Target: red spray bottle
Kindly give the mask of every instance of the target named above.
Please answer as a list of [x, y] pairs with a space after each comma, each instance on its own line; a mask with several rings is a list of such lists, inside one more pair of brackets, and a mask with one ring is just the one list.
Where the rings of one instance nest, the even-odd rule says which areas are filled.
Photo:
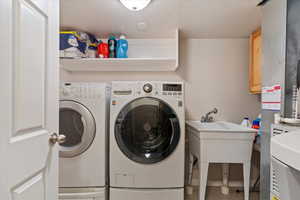
[[109, 56], [109, 48], [108, 44], [101, 41], [100, 40], [98, 47], [98, 54], [99, 58], [108, 58]]

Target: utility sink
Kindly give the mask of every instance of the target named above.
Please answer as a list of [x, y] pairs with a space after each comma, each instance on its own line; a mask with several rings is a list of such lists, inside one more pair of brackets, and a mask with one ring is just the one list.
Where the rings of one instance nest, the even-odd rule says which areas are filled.
[[[188, 142], [190, 158], [193, 162], [195, 156], [198, 160], [198, 167], [200, 171], [199, 194], [199, 200], [205, 200], [205, 193], [206, 189], [208, 168], [210, 163], [223, 163], [223, 177], [221, 190], [224, 194], [229, 192], [229, 184], [228, 180], [229, 166], [230, 163], [239, 163], [243, 164], [244, 180], [245, 200], [249, 200], [250, 175], [252, 148], [257, 130], [244, 127], [240, 125], [228, 122], [222, 121], [203, 123], [199, 121], [186, 121], [186, 131], [188, 135]], [[192, 163], [189, 166], [189, 180], [191, 180]]]

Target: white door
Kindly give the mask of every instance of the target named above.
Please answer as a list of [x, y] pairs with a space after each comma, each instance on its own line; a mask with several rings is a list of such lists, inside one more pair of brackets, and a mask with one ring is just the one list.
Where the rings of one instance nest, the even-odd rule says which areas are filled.
[[51, 145], [49, 141], [50, 135], [58, 132], [58, 97], [59, 79], [58, 58], [59, 4], [58, 0], [0, 0], [0, 114], [0, 200], [57, 200], [58, 172], [58, 150], [57, 145]]

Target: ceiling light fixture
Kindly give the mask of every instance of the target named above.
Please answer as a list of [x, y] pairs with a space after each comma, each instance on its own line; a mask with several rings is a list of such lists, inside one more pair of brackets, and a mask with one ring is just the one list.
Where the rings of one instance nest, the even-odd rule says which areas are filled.
[[151, 1], [152, 0], [120, 0], [123, 5], [130, 10], [135, 11], [139, 11], [143, 9], [148, 6]]

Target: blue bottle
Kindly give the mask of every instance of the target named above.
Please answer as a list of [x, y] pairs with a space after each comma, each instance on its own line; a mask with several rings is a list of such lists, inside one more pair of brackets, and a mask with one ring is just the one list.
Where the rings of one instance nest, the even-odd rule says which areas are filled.
[[128, 58], [128, 53], [127, 55], [128, 49], [128, 41], [127, 41], [125, 36], [123, 35], [121, 35], [119, 40], [117, 42], [117, 58]]

